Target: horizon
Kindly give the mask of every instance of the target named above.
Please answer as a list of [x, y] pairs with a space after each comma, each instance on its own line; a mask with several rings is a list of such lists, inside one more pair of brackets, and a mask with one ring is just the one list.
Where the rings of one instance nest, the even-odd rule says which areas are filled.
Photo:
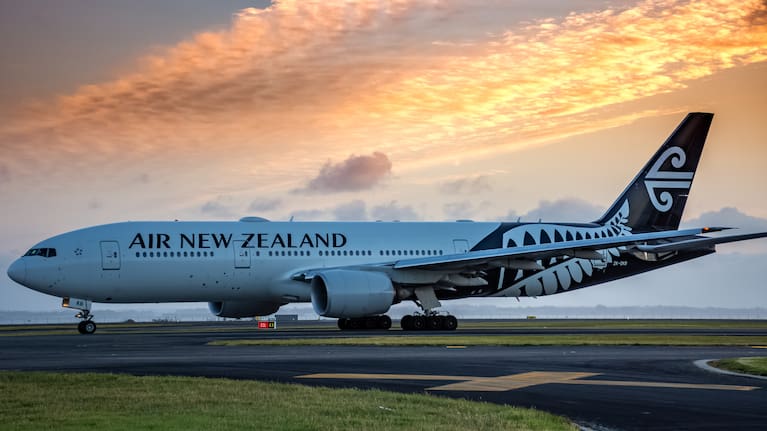
[[[60, 300], [23, 288], [4, 275], [10, 263], [40, 240], [74, 229], [125, 220], [234, 220], [250, 214], [278, 220], [320, 221], [531, 220], [587, 222], [598, 218], [689, 111], [708, 111], [715, 115], [681, 226], [730, 226], [767, 231], [766, 169], [767, 109], [767, 2], [754, 0], [731, 4], [715, 0], [662, 2], [621, 0], [533, 1], [405, 1], [401, 2], [243, 1], [170, 0], [161, 4], [132, 4], [115, 0], [33, 0], [0, 3], [0, 59], [4, 66], [0, 79], [0, 197], [5, 205], [0, 226], [0, 294], [5, 306], [28, 310], [59, 310]], [[717, 254], [636, 277], [537, 300], [548, 305], [676, 305], [741, 307], [767, 304], [767, 292], [761, 268], [767, 260], [767, 240], [717, 246]], [[502, 304], [517, 304], [511, 299], [495, 299]]]

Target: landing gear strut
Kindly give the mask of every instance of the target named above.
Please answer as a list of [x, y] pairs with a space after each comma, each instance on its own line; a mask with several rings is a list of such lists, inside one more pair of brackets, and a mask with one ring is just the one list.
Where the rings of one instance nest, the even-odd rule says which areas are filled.
[[338, 318], [338, 327], [342, 330], [375, 330], [373, 329], [388, 330], [391, 326], [392, 322], [390, 317], [386, 315], [381, 315], [377, 316], [370, 316], [358, 318]]

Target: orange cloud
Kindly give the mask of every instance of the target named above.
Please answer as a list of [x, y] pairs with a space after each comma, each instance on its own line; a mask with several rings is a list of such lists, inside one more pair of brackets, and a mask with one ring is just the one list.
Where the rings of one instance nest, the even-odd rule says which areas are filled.
[[[383, 151], [404, 168], [462, 153], [468, 145], [477, 153], [494, 151], [500, 145], [517, 145], [624, 123], [648, 112], [619, 117], [607, 112], [611, 106], [683, 88], [685, 83], [730, 68], [767, 60], [767, 7], [763, 1], [717, 1], [647, 0], [625, 9], [571, 14], [562, 19], [544, 19], [522, 25], [510, 22], [505, 33], [466, 40], [454, 29], [470, 24], [462, 21], [461, 7], [481, 8], [482, 4], [359, 1], [355, 2], [279, 1], [266, 10], [248, 9], [239, 12], [227, 31], [205, 33], [141, 61], [135, 71], [105, 83], [82, 87], [76, 93], [29, 106], [0, 127], [0, 147], [13, 157], [4, 176], [41, 171], [92, 171], [91, 164], [116, 171], [149, 158], [202, 161], [214, 154], [238, 154], [227, 163], [244, 163], [239, 155], [254, 158], [253, 175], [298, 176], [296, 184], [316, 173], [317, 160], [343, 159], [353, 152]], [[514, 4], [496, 4], [486, 13], [514, 15]]]

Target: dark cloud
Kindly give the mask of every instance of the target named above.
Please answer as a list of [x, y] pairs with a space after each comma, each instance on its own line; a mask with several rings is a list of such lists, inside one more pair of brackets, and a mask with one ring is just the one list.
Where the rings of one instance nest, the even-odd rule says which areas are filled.
[[574, 198], [566, 198], [552, 201], [545, 200], [540, 201], [538, 207], [532, 209], [524, 214], [520, 214], [513, 210], [508, 213], [502, 220], [505, 221], [515, 221], [519, 219], [522, 221], [535, 221], [539, 220], [550, 222], [590, 222], [600, 217], [606, 208], [596, 205], [583, 200]]
[[377, 220], [390, 221], [398, 220], [405, 221], [419, 220], [420, 218], [416, 213], [411, 206], [407, 205], [401, 206], [395, 201], [393, 201], [388, 204], [376, 206], [371, 210], [372, 217]]
[[299, 210], [291, 213], [291, 218], [296, 221], [318, 221], [327, 220], [327, 215], [325, 211], [319, 210]]
[[263, 199], [255, 200], [248, 206], [248, 211], [257, 212], [263, 212], [270, 211], [276, 209], [282, 205], [282, 201], [276, 198], [274, 199]]
[[210, 216], [219, 217], [230, 218], [235, 217], [235, 214], [228, 204], [224, 203], [229, 199], [220, 196], [215, 200], [209, 201], [202, 205], [200, 209], [202, 213]]
[[4, 164], [0, 164], [0, 184], [8, 183], [11, 182], [11, 176], [10, 169], [6, 166]]
[[340, 205], [333, 209], [332, 213], [335, 220], [342, 221], [362, 221], [367, 220], [367, 211], [365, 202], [359, 200], [355, 200], [350, 202]]
[[715, 226], [720, 227], [729, 227], [740, 228], [746, 230], [767, 230], [767, 219], [751, 216], [741, 212], [737, 208], [731, 207], [724, 207], [717, 211], [712, 211], [706, 212], [694, 219], [688, 220], [682, 223], [684, 226], [695, 227]]
[[392, 165], [386, 154], [376, 152], [369, 156], [357, 156], [353, 155], [341, 163], [335, 164], [328, 162], [323, 166], [318, 176], [311, 180], [304, 191], [336, 192], [345, 191], [356, 191], [370, 189], [390, 173]]
[[443, 210], [447, 217], [451, 219], [470, 219], [475, 212], [475, 209], [471, 201], [462, 201], [460, 202], [456, 202], [448, 203], [443, 206]]
[[491, 184], [486, 176], [477, 176], [475, 177], [469, 177], [443, 183], [440, 187], [441, 191], [447, 194], [475, 194], [487, 191], [492, 190]]

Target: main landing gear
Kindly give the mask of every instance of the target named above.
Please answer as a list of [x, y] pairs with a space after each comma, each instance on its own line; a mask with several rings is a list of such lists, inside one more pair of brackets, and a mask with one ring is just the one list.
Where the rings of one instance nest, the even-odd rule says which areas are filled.
[[450, 315], [440, 315], [435, 312], [428, 311], [424, 314], [406, 315], [401, 318], [401, 328], [406, 331], [423, 330], [455, 330], [458, 325], [457, 317]]
[[342, 330], [373, 330], [377, 329], [384, 330], [388, 330], [392, 324], [391, 318], [386, 315], [381, 315], [377, 316], [369, 316], [358, 318], [338, 318], [338, 327]]
[[413, 290], [417, 300], [413, 300], [424, 312], [404, 316], [401, 320], [401, 328], [406, 331], [425, 330], [455, 330], [458, 325], [457, 318], [447, 313], [441, 314], [434, 310], [442, 305], [437, 298], [433, 288], [429, 287], [419, 287]]

